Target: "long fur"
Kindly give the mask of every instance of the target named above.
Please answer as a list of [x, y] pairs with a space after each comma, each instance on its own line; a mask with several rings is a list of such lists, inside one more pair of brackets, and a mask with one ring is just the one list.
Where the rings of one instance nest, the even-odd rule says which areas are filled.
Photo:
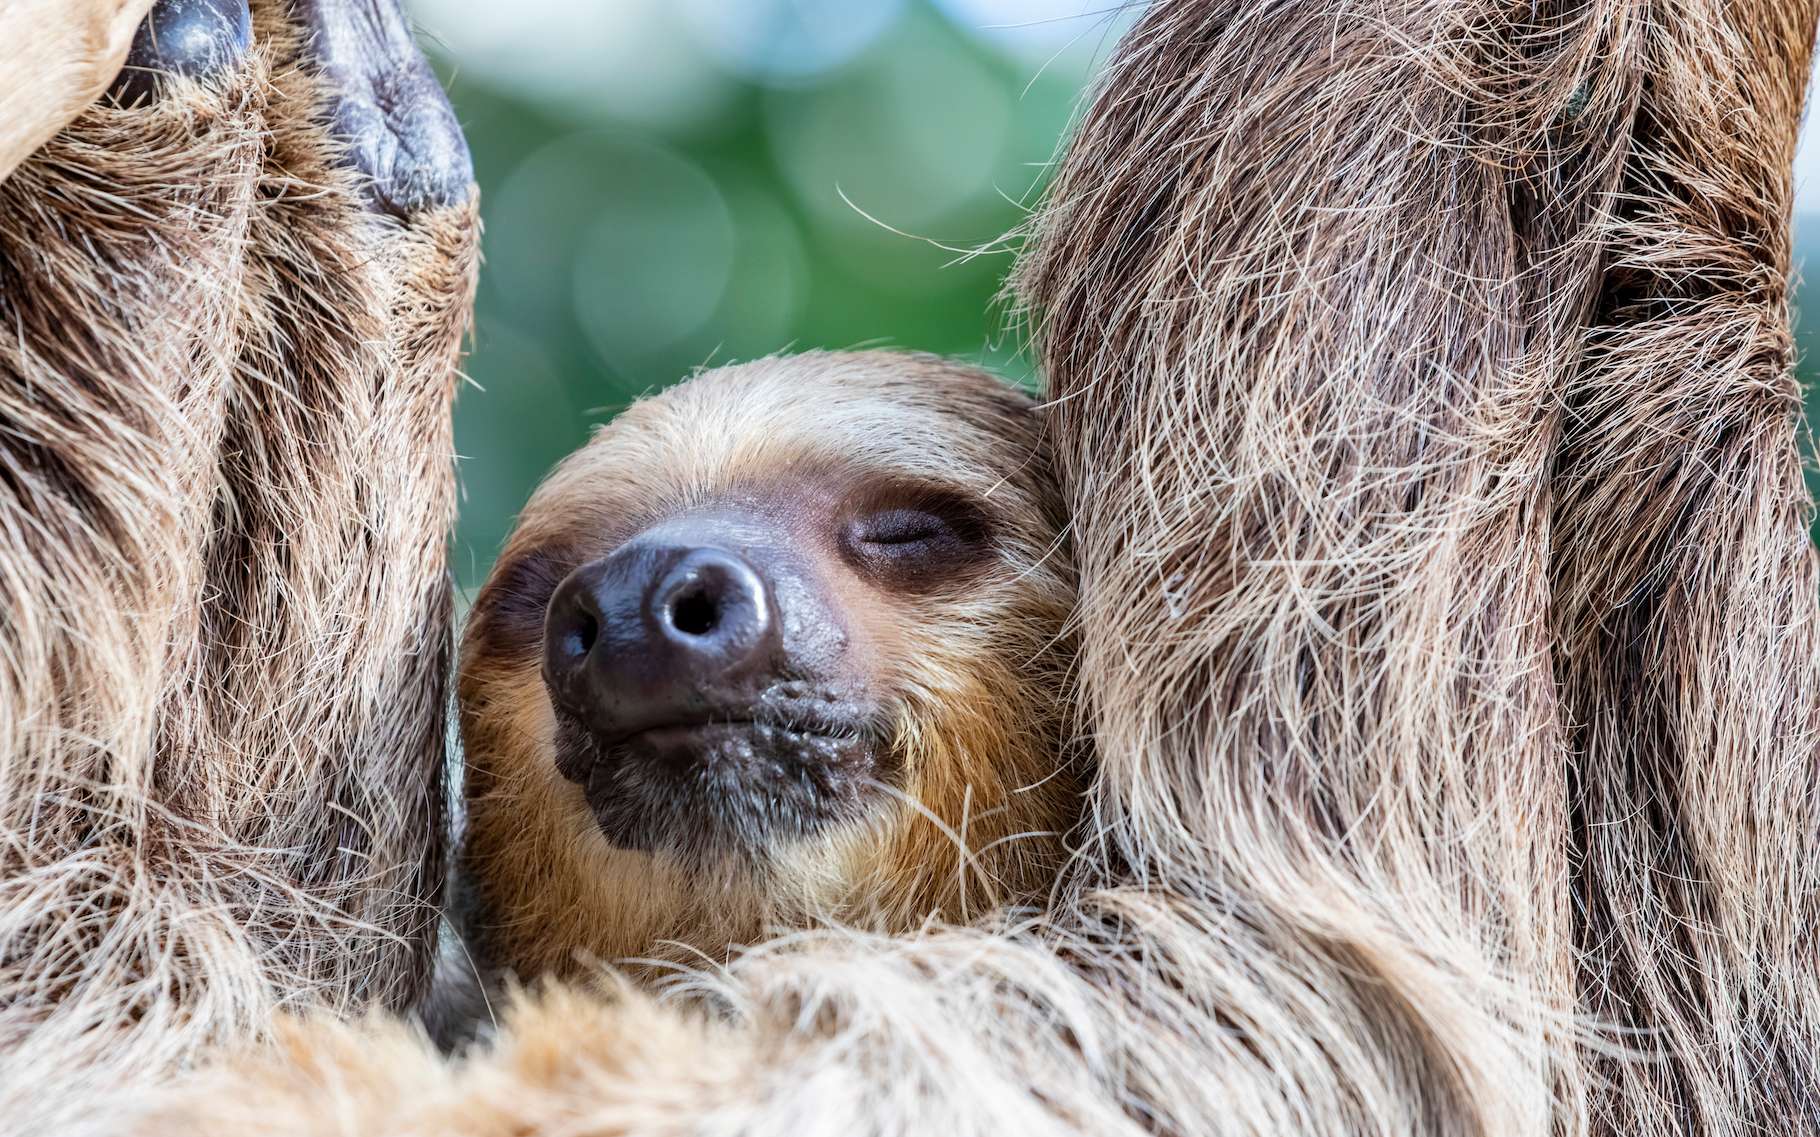
[[1622, 1134], [1812, 1132], [1820, 1125], [1820, 846], [1820, 636], [1815, 617], [1820, 589], [1794, 430], [1801, 406], [1788, 330], [1790, 170], [1815, 28], [1814, 3], [1762, 2], [1661, 4], [1640, 49], [1645, 83], [1609, 228], [1603, 286], [1584, 357], [1570, 379], [1554, 477], [1552, 583], [1556, 668], [1572, 733], [1574, 909], [1582, 1007], [1588, 1018], [1620, 1033], [1646, 1061], [1603, 1056], [1594, 1064], [1594, 1115], [1599, 1130]]
[[1787, 159], [1815, 17], [1808, 3], [1606, 0], [1570, 5], [1164, 0], [1121, 43], [1062, 163], [1017, 278], [1049, 374], [1081, 568], [1082, 707], [1103, 768], [1092, 796], [1099, 838], [1045, 918], [881, 940], [830, 931], [778, 942], [658, 994], [553, 992], [522, 1002], [499, 1044], [449, 1067], [399, 1025], [315, 1023], [179, 1089], [146, 1131], [245, 1133], [1620, 1133], [1812, 1131], [1814, 1118], [1813, 568], [1794, 457], [1785, 314]]
[[455, 508], [449, 410], [457, 381], [454, 362], [471, 298], [476, 232], [472, 213], [459, 210], [400, 226], [366, 208], [357, 179], [320, 124], [325, 97], [299, 53], [298, 35], [275, 6], [258, 11], [254, 35], [273, 59], [267, 149], [241, 283], [239, 380], [229, 398], [207, 557], [209, 578], [191, 690], [175, 712], [169, 752], [198, 757], [183, 786], [196, 813], [233, 819], [236, 842], [285, 852], [283, 884], [300, 892], [284, 905], [259, 904], [271, 882], [249, 877], [248, 911], [274, 944], [282, 991], [358, 1006], [374, 1001], [401, 1008], [421, 994], [429, 966], [442, 866], [444, 735], [452, 608], [444, 549]]
[[427, 980], [441, 872], [445, 694], [451, 635], [444, 546], [454, 503], [449, 418], [456, 350], [471, 300], [476, 226], [471, 208], [399, 222], [372, 215], [325, 128], [325, 104], [281, 3], [255, 4], [259, 46], [240, 71], [211, 83], [181, 83], [147, 109], [93, 108], [0, 186], [0, 510], [7, 532], [0, 569], [0, 1019], [0, 1129], [73, 1132], [105, 1087], [130, 1091], [216, 1045], [258, 1035], [281, 1006], [406, 1006]]
[[227, 866], [196, 855], [206, 839], [196, 817], [168, 810], [159, 740], [163, 707], [183, 697], [184, 645], [194, 642], [214, 466], [238, 349], [233, 291], [252, 210], [257, 169], [258, 75], [250, 72], [217, 93], [191, 89], [141, 113], [95, 107], [1, 185], [0, 398], [3, 402], [5, 552], [0, 564], [5, 620], [0, 708], [0, 1117], [54, 1125], [85, 1104], [76, 1087], [185, 1054], [270, 1012], [256, 941], [216, 903], [210, 881]]
[[1157, 6], [1129, 35], [1052, 188], [1041, 244], [1019, 267], [1053, 390], [1082, 566], [1083, 697], [1106, 768], [1105, 833], [1144, 883], [1233, 913], [1250, 938], [1235, 965], [1289, 974], [1253, 997], [1313, 1008], [1272, 1042], [1317, 1044], [1269, 1071], [1277, 1095], [1310, 1111], [1317, 1131], [1535, 1132], [1580, 1126], [1586, 1081], [1574, 1041], [1573, 946], [1568, 932], [1566, 745], [1548, 657], [1548, 479], [1559, 398], [1599, 282], [1602, 198], [1616, 185], [1639, 82], [1635, 9], [1598, 2], [1558, 13], [1488, 4], [1183, 4]]

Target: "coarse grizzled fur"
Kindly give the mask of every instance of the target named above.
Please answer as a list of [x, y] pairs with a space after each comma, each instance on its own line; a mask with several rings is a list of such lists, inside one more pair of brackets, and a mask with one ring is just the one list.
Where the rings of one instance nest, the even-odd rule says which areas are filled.
[[73, 1133], [102, 1090], [134, 1086], [192, 1059], [202, 1048], [259, 1034], [277, 1007], [407, 1006], [426, 983], [442, 872], [445, 691], [451, 644], [445, 541], [454, 506], [449, 410], [473, 285], [477, 224], [471, 204], [400, 219], [376, 215], [325, 127], [325, 98], [284, 3], [255, 3], [256, 47], [230, 74], [175, 81], [149, 106], [96, 105], [0, 184], [0, 738], [0, 1130]]
[[1812, 0], [1660, 5], [1638, 39], [1641, 88], [1622, 181], [1611, 210], [1601, 291], [1580, 365], [1568, 378], [1553, 480], [1551, 582], [1556, 668], [1570, 734], [1574, 921], [1582, 1013], [1644, 1059], [1597, 1053], [1588, 1063], [1595, 1128], [1617, 1134], [1820, 1132], [1820, 589], [1795, 432], [1801, 406], [1788, 327], [1790, 175], [1817, 16]]
[[1056, 394], [1056, 433], [1080, 561], [1081, 702], [1101, 766], [1092, 799], [1099, 838], [1043, 919], [882, 940], [828, 931], [772, 944], [668, 991], [549, 992], [522, 1002], [497, 1045], [450, 1067], [400, 1025], [309, 1024], [181, 1089], [151, 1132], [735, 1133], [1614, 1134], [1814, 1132], [1816, 1047], [1815, 574], [1795, 453], [1786, 310], [1788, 164], [1815, 23], [1812, 0], [1599, 0], [1573, 5], [1162, 0], [1124, 38], [1065, 156], [1016, 279]]
[[[1052, 379], [1081, 562], [1084, 699], [1106, 766], [1108, 833], [1144, 879], [1193, 894], [1215, 879], [1263, 938], [1250, 963], [1278, 962], [1328, 993], [1297, 1035], [1334, 1040], [1314, 1067], [1271, 1066], [1284, 1094], [1339, 1131], [1398, 1131], [1397, 1113], [1422, 1102], [1431, 1128], [1662, 1134], [1815, 1130], [1816, 976], [1816, 582], [1794, 440], [1799, 411], [1787, 336], [1789, 170], [1816, 22], [1811, 2], [1542, 5], [1161, 5], [1129, 36], [1052, 189], [1043, 242], [1019, 270]], [[1365, 1082], [1330, 1059], [1375, 1036]], [[1129, 603], [1147, 590], [1191, 636]]]

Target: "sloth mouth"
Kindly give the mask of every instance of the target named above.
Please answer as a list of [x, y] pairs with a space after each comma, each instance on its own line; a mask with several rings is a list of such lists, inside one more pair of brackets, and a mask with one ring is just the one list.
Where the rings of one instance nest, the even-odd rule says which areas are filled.
[[863, 718], [735, 716], [649, 725], [627, 734], [600, 737], [577, 719], [558, 712], [557, 769], [581, 787], [603, 837], [614, 846], [700, 864], [733, 855], [760, 856], [773, 848], [861, 819], [892, 774], [878, 735]]
[[788, 724], [758, 719], [728, 719], [703, 722], [682, 722], [646, 728], [619, 740], [615, 745], [633, 748], [642, 748], [686, 762], [700, 761], [729, 746], [738, 746], [756, 741], [807, 748], [860, 742], [859, 732]]
[[729, 738], [764, 732], [806, 741], [820, 739], [852, 739], [864, 733], [857, 728], [836, 723], [808, 723], [752, 717], [729, 717], [677, 721], [650, 726], [602, 741], [604, 746], [647, 746], [684, 748], [698, 744], [709, 744]]

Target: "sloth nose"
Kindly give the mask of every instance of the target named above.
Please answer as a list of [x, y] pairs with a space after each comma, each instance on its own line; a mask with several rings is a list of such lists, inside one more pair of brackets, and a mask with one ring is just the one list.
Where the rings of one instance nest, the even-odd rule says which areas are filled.
[[776, 660], [779, 636], [773, 592], [760, 572], [742, 556], [719, 547], [649, 546], [635, 543], [575, 570], [553, 593], [545, 623], [545, 681], [556, 704], [580, 718], [599, 737], [610, 742], [654, 727], [701, 721], [728, 691], [745, 687]]

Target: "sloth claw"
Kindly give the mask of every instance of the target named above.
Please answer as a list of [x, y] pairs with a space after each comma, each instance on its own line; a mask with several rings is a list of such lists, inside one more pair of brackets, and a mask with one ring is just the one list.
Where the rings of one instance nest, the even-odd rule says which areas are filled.
[[245, 56], [251, 41], [251, 21], [247, 0], [159, 0], [137, 29], [125, 66], [109, 90], [117, 104], [128, 106], [155, 99], [160, 75], [203, 78], [227, 72]]
[[297, 0], [295, 12], [310, 34], [309, 51], [332, 91], [332, 129], [347, 144], [353, 165], [369, 178], [373, 203], [383, 211], [405, 218], [427, 208], [465, 202], [473, 176], [468, 148], [445, 92], [415, 42], [397, 0]]

